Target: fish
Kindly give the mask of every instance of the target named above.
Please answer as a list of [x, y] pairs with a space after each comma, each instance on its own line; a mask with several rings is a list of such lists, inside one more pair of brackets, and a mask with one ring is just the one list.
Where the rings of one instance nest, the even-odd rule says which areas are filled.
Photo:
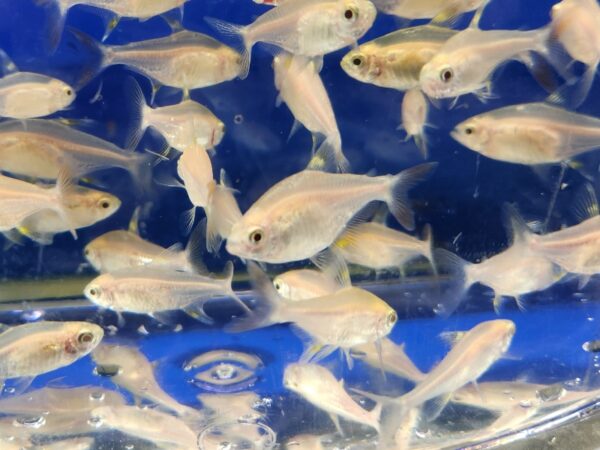
[[424, 159], [428, 159], [428, 154], [427, 141], [424, 128], [432, 126], [426, 122], [429, 110], [429, 105], [427, 99], [419, 88], [408, 90], [404, 96], [401, 108], [402, 127], [406, 132], [407, 135], [406, 140], [413, 138], [415, 143], [421, 152]]
[[248, 259], [271, 263], [283, 263], [310, 258], [330, 246], [343, 231], [347, 223], [367, 204], [374, 201], [382, 201], [386, 203], [397, 220], [409, 230], [414, 228], [414, 218], [407, 195], [408, 191], [429, 175], [437, 163], [426, 163], [403, 171], [394, 176], [388, 175], [374, 177], [352, 174], [338, 174], [307, 170], [295, 174], [275, 184], [255, 202], [233, 226], [225, 247], [230, 254]]
[[[404, 344], [399, 345], [395, 343], [388, 337], [379, 340], [381, 341], [377, 344], [370, 343], [357, 346], [351, 349], [351, 357], [361, 360], [374, 367], [379, 368], [387, 372], [416, 383], [422, 381], [426, 375], [416, 366], [405, 352], [404, 348]], [[380, 347], [381, 359], [379, 355], [378, 345]]]
[[188, 450], [197, 448], [197, 432], [181, 419], [155, 409], [141, 408], [125, 405], [123, 406], [102, 406], [93, 410], [92, 415], [99, 423], [102, 429], [116, 430], [128, 435], [153, 443], [164, 448], [175, 450]]
[[378, 10], [384, 13], [412, 20], [419, 19], [433, 19], [432, 22], [452, 22], [460, 15], [477, 10], [482, 10], [490, 0], [389, 0], [374, 0], [374, 3]]
[[201, 416], [200, 411], [180, 403], [164, 391], [158, 383], [154, 374], [154, 368], [146, 356], [135, 347], [123, 345], [100, 344], [92, 353], [92, 358], [98, 366], [117, 366], [120, 370], [109, 379], [116, 385], [131, 392], [138, 401], [144, 399], [176, 414], [181, 417], [199, 420]]
[[310, 338], [313, 345], [308, 348], [301, 357], [302, 362], [321, 359], [337, 349], [341, 349], [347, 357], [350, 366], [349, 349], [355, 346], [376, 341], [383, 338], [389, 334], [398, 320], [396, 311], [377, 296], [363, 289], [349, 286], [339, 290], [333, 294], [300, 301], [290, 301], [280, 297], [269, 278], [253, 263], [248, 263], [248, 269], [253, 286], [260, 295], [256, 297], [257, 303], [252, 315], [235, 319], [225, 327], [228, 332], [240, 332], [269, 326], [274, 324], [291, 322]]
[[84, 249], [84, 256], [96, 271], [103, 273], [113, 272], [140, 267], [147, 267], [186, 272], [202, 272], [206, 270], [201, 257], [200, 247], [203, 243], [201, 230], [197, 229], [191, 235], [186, 247], [182, 251], [180, 243], [175, 244], [167, 249], [144, 239], [131, 226], [129, 230], [115, 230], [105, 233], [91, 241]]
[[169, 147], [182, 152], [189, 148], [200, 147], [206, 150], [211, 150], [218, 146], [223, 138], [225, 131], [225, 126], [222, 121], [213, 114], [207, 107], [190, 99], [184, 100], [179, 103], [157, 107], [152, 107], [147, 105], [139, 84], [132, 77], [125, 82], [126, 92], [131, 98], [133, 113], [130, 117], [131, 121], [127, 148], [134, 148], [149, 127], [159, 132]]
[[566, 110], [560, 107], [545, 103], [528, 103], [505, 107], [472, 117], [458, 124], [450, 134], [454, 139], [468, 148], [492, 159], [526, 165], [552, 164], [569, 160], [594, 149], [600, 147], [600, 119]]
[[234, 194], [236, 191], [230, 187], [225, 171], [221, 168], [219, 183], [214, 181], [209, 183], [208, 191], [208, 203], [204, 210], [206, 217], [206, 243], [208, 252], [216, 253], [219, 249], [223, 240], [228, 238], [234, 224], [241, 219], [242, 214]]
[[[385, 401], [393, 407], [387, 415], [382, 416], [381, 429], [381, 436], [384, 441], [384, 448], [390, 448], [390, 444], [393, 440], [399, 423], [407, 412], [414, 409], [428, 401], [434, 400], [435, 411], [430, 416], [435, 417], [445, 407], [452, 393], [469, 383], [474, 382], [505, 354], [511, 343], [516, 330], [515, 323], [509, 320], [499, 319], [498, 320], [486, 321], [480, 323], [465, 333], [458, 335], [454, 346], [441, 362], [430, 371], [421, 382], [406, 394]], [[376, 400], [382, 400], [378, 395]]]
[[116, 167], [128, 171], [139, 186], [146, 188], [152, 183], [150, 157], [146, 154], [128, 152], [107, 141], [54, 121], [38, 119], [11, 120], [0, 123], [0, 166], [3, 171], [17, 175], [50, 180], [57, 179], [60, 172], [66, 170], [75, 178], [98, 170]]
[[446, 41], [457, 33], [458, 31], [443, 27], [431, 25], [423, 25], [415, 27], [401, 29], [362, 44], [345, 55], [340, 63], [343, 70], [351, 77], [359, 81], [382, 87], [405, 91], [420, 87], [420, 73], [423, 66], [432, 59]]
[[100, 342], [104, 335], [103, 329], [97, 325], [86, 322], [62, 322], [42, 321], [13, 326], [0, 334], [0, 380], [37, 376], [69, 365], [90, 353]]
[[423, 66], [419, 77], [421, 90], [429, 97], [434, 99], [458, 97], [462, 95], [472, 93], [483, 99], [491, 97], [491, 76], [500, 65], [511, 60], [518, 60], [524, 63], [541, 82], [543, 74], [539, 74], [532, 53], [544, 57], [555, 69], [560, 70], [559, 55], [550, 41], [552, 32], [550, 27], [527, 31], [499, 30], [482, 30], [475, 27], [470, 27], [449, 38], [430, 61]]
[[363, 266], [378, 270], [397, 268], [403, 273], [403, 268], [405, 264], [416, 257], [423, 256], [433, 265], [433, 240], [430, 227], [426, 225], [424, 233], [424, 239], [420, 240], [408, 234], [392, 229], [381, 223], [373, 222], [367, 222], [348, 227], [334, 243], [333, 248], [349, 263]]
[[275, 277], [273, 281], [273, 284], [279, 295], [287, 300], [294, 301], [301, 301], [314, 298], [327, 296], [335, 293], [342, 287], [332, 274], [324, 272], [320, 270], [308, 269], [298, 269], [285, 272]]
[[261, 42], [274, 45], [292, 54], [309, 57], [317, 57], [354, 44], [371, 28], [376, 16], [376, 9], [370, 0], [296, 0], [286, 2], [258, 17], [252, 24], [245, 26], [231, 24], [214, 18], [204, 18], [208, 23], [224, 35], [233, 35], [242, 42], [243, 48], [240, 78], [245, 79], [248, 73], [252, 48], [256, 43]]
[[[75, 411], [75, 412], [56, 413], [50, 412], [46, 414], [30, 415], [12, 417], [8, 416], [0, 418], [0, 436], [5, 436], [10, 437], [15, 441], [22, 442], [28, 440], [39, 441], [39, 437], [47, 440], [50, 438], [58, 438], [63, 439], [73, 436], [96, 433], [99, 431], [95, 422], [88, 412]], [[71, 449], [71, 447], [65, 447], [65, 442], [62, 442], [63, 446], [58, 447]], [[20, 450], [29, 447], [19, 447]], [[32, 447], [37, 450], [41, 447]], [[0, 437], [0, 443], [3, 443]]]
[[121, 64], [153, 81], [155, 90], [160, 84], [184, 90], [184, 97], [188, 96], [189, 90], [213, 86], [238, 77], [240, 73], [241, 56], [233, 49], [205, 34], [185, 30], [179, 31], [165, 37], [133, 42], [121, 45], [102, 45], [80, 31], [70, 30], [84, 45], [100, 55], [100, 62], [85, 76], [89, 79], [110, 66]]
[[324, 136], [324, 140], [317, 150], [309, 164], [311, 168], [325, 168], [332, 164], [337, 171], [344, 172], [349, 169], [349, 163], [342, 151], [342, 141], [333, 109], [326, 89], [319, 75], [322, 62], [303, 56], [296, 56], [282, 51], [273, 58], [273, 67], [275, 75], [275, 85], [279, 92], [278, 103], [285, 102], [294, 116], [295, 120], [305, 126], [313, 134], [313, 150], [320, 136]]
[[[213, 172], [212, 163], [206, 150], [196, 145], [187, 149], [180, 157], [177, 164], [177, 172], [179, 177], [183, 182], [183, 186], [187, 193], [191, 203], [196, 207], [206, 208], [209, 202], [209, 194], [213, 180]], [[192, 216], [191, 222], [194, 221]]]
[[158, 316], [161, 312], [182, 309], [187, 309], [206, 321], [212, 321], [203, 311], [203, 304], [210, 299], [217, 296], [227, 296], [233, 298], [245, 311], [249, 312], [248, 308], [237, 296], [231, 286], [234, 271], [232, 262], [227, 262], [223, 278], [215, 278], [205, 275], [194, 274], [183, 272], [154, 269], [144, 267], [103, 274], [91, 281], [84, 289], [84, 294], [88, 300], [101, 307], [120, 312], [124, 311]]
[[564, 103], [568, 101], [570, 108], [576, 108], [581, 105], [588, 95], [594, 80], [600, 60], [600, 7], [595, 0], [563, 0], [553, 6], [551, 10], [552, 20], [551, 24], [553, 37], [563, 46], [572, 58], [586, 65], [586, 69], [579, 84], [573, 89], [560, 90], [551, 97]]
[[379, 431], [379, 416], [381, 412], [381, 405], [377, 405], [373, 410], [367, 411], [354, 401], [344, 388], [343, 380], [337, 380], [329, 370], [317, 364], [310, 364], [292, 363], [285, 368], [283, 379], [284, 387], [300, 395], [313, 405], [329, 414], [337, 429], [343, 434], [339, 422], [338, 417], [369, 426]]
[[255, 392], [235, 392], [237, 393], [219, 394], [212, 393], [206, 394], [201, 394], [197, 397], [205, 407], [211, 410], [211, 416], [218, 418], [219, 421], [228, 422], [248, 420], [248, 418], [263, 418], [265, 414], [255, 409], [262, 403], [260, 398]]

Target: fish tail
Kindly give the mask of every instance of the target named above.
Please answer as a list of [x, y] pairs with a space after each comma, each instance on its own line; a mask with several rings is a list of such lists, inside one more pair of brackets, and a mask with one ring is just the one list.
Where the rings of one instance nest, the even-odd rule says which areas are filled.
[[231, 332], [242, 332], [269, 326], [273, 324], [282, 322], [279, 316], [284, 304], [267, 275], [253, 262], [248, 262], [248, 271], [255, 294], [254, 298], [255, 306], [250, 315], [235, 319], [225, 327], [226, 331]]
[[197, 225], [190, 235], [189, 239], [184, 252], [186, 260], [193, 271], [197, 273], [209, 273], [204, 263], [201, 250], [204, 242], [205, 230], [205, 222], [203, 221]]
[[56, 50], [60, 42], [64, 28], [65, 23], [68, 10], [72, 5], [71, 0], [35, 0], [35, 4], [42, 7], [46, 7], [49, 5], [55, 8], [57, 15], [51, 14], [47, 14], [49, 25], [48, 24], [49, 34], [49, 50], [53, 52]]
[[242, 308], [248, 314], [252, 315], [252, 311], [248, 307], [237, 295], [233, 288], [234, 266], [232, 261], [228, 261], [226, 264], [223, 275], [226, 283], [228, 293]]
[[146, 127], [144, 123], [144, 113], [146, 105], [145, 97], [139, 84], [133, 77], [130, 76], [126, 78], [124, 85], [124, 104], [131, 108], [128, 115], [130, 122], [127, 126], [126, 135], [125, 147], [131, 149], [135, 149], [144, 134]]
[[426, 137], [423, 130], [421, 134], [414, 135], [413, 138], [416, 145], [419, 149], [422, 155], [424, 160], [428, 160], [428, 150]]
[[415, 226], [414, 219], [414, 215], [408, 197], [408, 192], [418, 184], [429, 176], [432, 171], [437, 167], [437, 162], [423, 164], [407, 169], [392, 177], [389, 177], [390, 181], [387, 194], [385, 200], [392, 214], [401, 225], [408, 230], [414, 230]]
[[431, 265], [432, 271], [435, 278], [438, 278], [438, 272], [434, 257], [434, 243], [431, 225], [427, 224], [423, 228], [423, 235], [422, 239], [425, 246], [424, 249], [424, 255], [429, 261]]
[[153, 164], [152, 159], [149, 154], [134, 154], [133, 157], [126, 168], [134, 179], [138, 196], [142, 198], [149, 196], [152, 190], [153, 181], [152, 168]]
[[593, 84], [595, 78], [598, 65], [600, 61], [596, 61], [595, 63], [589, 66], [579, 80], [568, 80], [564, 85], [559, 88], [546, 99], [547, 102], [552, 103], [574, 109], [578, 108], [587, 98]]
[[380, 430], [380, 421], [382, 410], [384, 403], [382, 402], [378, 402], [375, 406], [369, 413], [371, 420], [370, 426], [371, 425], [379, 434]]
[[448, 280], [440, 287], [439, 296], [435, 310], [437, 314], [443, 317], [450, 316], [459, 306], [468, 287], [476, 281], [471, 279], [468, 269], [470, 264], [453, 253], [443, 249], [436, 249], [433, 253], [438, 269], [442, 272], [448, 274]]
[[251, 53], [254, 43], [248, 38], [247, 27], [245, 26], [234, 24], [211, 17], [204, 17], [205, 21], [218, 32], [225, 36], [229, 36], [233, 38], [237, 41], [237, 45], [234, 45], [241, 55], [240, 66], [240, 79], [244, 79], [248, 76], [251, 60]]
[[309, 162], [307, 169], [312, 170], [331, 170], [339, 172], [348, 172], [350, 168], [350, 165], [342, 150], [341, 139], [339, 135], [336, 137], [329, 137], [325, 139]]
[[559, 41], [553, 29], [552, 24], [549, 25], [536, 32], [537, 33], [535, 39], [537, 40], [535, 51], [544, 57], [548, 63], [560, 76], [566, 80], [570, 80], [572, 78], [572, 74], [570, 70], [573, 60]]
[[503, 207], [503, 220], [512, 245], [528, 245], [531, 243], [534, 236], [532, 232], [528, 227], [526, 223], [515, 207], [510, 204], [505, 204]]
[[110, 48], [104, 46], [85, 33], [69, 26], [69, 33], [74, 36], [78, 44], [82, 45], [92, 52], [99, 56], [99, 60], [95, 65], [85, 68], [82, 76], [74, 86], [77, 90], [87, 84], [100, 72], [111, 63]]
[[233, 190], [222, 184], [218, 184], [212, 181], [209, 191], [208, 203], [205, 212], [207, 220], [207, 226], [206, 233], [207, 239], [206, 244], [208, 252], [216, 253], [222, 244], [222, 240], [229, 236], [222, 236], [223, 230], [231, 227], [241, 214], [234, 198], [232, 202], [223, 201], [223, 195], [233, 195]]

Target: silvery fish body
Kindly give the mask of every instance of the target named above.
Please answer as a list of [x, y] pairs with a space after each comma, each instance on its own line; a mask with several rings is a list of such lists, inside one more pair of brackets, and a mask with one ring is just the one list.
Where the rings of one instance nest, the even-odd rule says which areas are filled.
[[382, 12], [409, 19], [425, 19], [434, 18], [434, 21], [441, 22], [450, 20], [461, 14], [473, 11], [484, 6], [490, 0], [374, 0], [375, 6]]
[[340, 284], [330, 275], [319, 270], [307, 269], [300, 269], [288, 271], [275, 277], [273, 281], [273, 285], [277, 291], [283, 298], [294, 301], [301, 301], [318, 297], [324, 297], [328, 295], [333, 294], [341, 288]]
[[148, 19], [166, 12], [181, 6], [189, 0], [56, 0], [60, 6], [61, 10], [65, 11], [71, 7], [78, 4], [91, 6], [111, 11], [116, 14], [123, 17], [129, 17], [143, 19]]

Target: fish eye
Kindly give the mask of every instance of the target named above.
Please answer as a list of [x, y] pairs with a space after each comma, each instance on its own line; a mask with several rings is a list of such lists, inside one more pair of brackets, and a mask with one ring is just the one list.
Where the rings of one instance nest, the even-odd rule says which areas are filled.
[[352, 21], [356, 19], [358, 16], [358, 12], [355, 8], [351, 7], [348, 7], [344, 12], [344, 16], [348, 21]]
[[99, 206], [103, 209], [108, 209], [111, 205], [110, 201], [106, 199], [102, 199], [99, 203]]
[[87, 344], [93, 341], [94, 339], [94, 335], [90, 332], [84, 332], [80, 334], [79, 334], [77, 338], [77, 341], [81, 344]]
[[71, 96], [73, 93], [71, 89], [69, 88], [67, 88], [66, 91], [65, 90], [67, 96]]
[[357, 66], [357, 67], [361, 66], [364, 62], [364, 58], [361, 56], [358, 55], [354, 57], [353, 56], [352, 61], [353, 65]]
[[99, 288], [93, 287], [88, 290], [90, 296], [95, 297], [99, 296], [100, 290]]
[[387, 315], [387, 321], [388, 325], [393, 325], [397, 322], [398, 318], [397, 313], [394, 311], [393, 311]]
[[256, 229], [250, 233], [249, 238], [250, 242], [254, 244], [259, 244], [263, 239], [263, 231], [259, 229]]
[[274, 286], [277, 291], [280, 291], [282, 286], [281, 285], [278, 281], [274, 282]]
[[451, 81], [454, 75], [453, 70], [450, 68], [446, 68], [441, 71], [440, 76], [441, 80], [446, 83]]
[[84, 256], [89, 256], [90, 254], [90, 250], [86, 248], [85, 250], [84, 248]]
[[464, 131], [466, 135], [472, 135], [474, 132], [475, 131], [473, 127], [471, 126], [467, 126]]

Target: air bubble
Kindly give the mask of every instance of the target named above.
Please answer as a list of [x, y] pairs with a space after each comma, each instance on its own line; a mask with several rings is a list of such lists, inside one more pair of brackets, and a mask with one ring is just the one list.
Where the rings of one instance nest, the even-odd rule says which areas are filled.
[[273, 448], [276, 443], [276, 436], [273, 430], [264, 424], [258, 423], [230, 422], [231, 423], [213, 425], [203, 430], [198, 437], [198, 447], [202, 450], [268, 450]]
[[244, 121], [244, 116], [240, 114], [238, 114], [234, 116], [234, 123], [238, 125], [243, 123]]
[[36, 429], [40, 428], [45, 425], [46, 421], [45, 417], [42, 415], [38, 416], [27, 416], [19, 417], [14, 420], [13, 425], [19, 427], [32, 428]]
[[104, 401], [105, 397], [105, 393], [101, 391], [95, 391], [97, 392], [92, 392], [89, 397], [91, 401], [96, 401], [100, 402]]

